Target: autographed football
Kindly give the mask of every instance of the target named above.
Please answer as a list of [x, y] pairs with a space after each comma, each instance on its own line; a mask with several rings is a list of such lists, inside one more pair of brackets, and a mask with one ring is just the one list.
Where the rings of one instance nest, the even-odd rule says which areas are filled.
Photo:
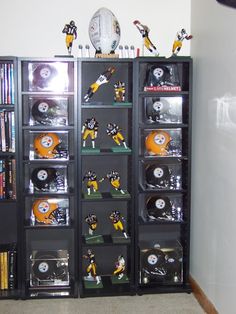
[[106, 54], [113, 53], [118, 45], [120, 40], [120, 26], [118, 21], [115, 15], [108, 9], [103, 7], [96, 11], [92, 17], [89, 26], [89, 36], [92, 44], [96, 50], [96, 53], [101, 53]]

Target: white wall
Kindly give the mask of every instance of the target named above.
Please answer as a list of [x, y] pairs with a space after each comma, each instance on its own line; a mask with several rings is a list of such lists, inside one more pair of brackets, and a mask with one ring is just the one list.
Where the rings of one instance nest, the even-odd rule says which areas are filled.
[[236, 179], [236, 64], [236, 41], [235, 32], [236, 10], [219, 4], [214, 0], [192, 0], [191, 26], [194, 37], [192, 41], [191, 51], [194, 61], [194, 92], [193, 133], [193, 167], [192, 176], [193, 180], [192, 191], [192, 240], [191, 250], [192, 254], [191, 265], [191, 273], [209, 298], [215, 305], [219, 312], [223, 314], [236, 313], [236, 273], [235, 269], [236, 253]]
[[[88, 33], [88, 27], [90, 19], [97, 9], [101, 7], [108, 7], [117, 17], [121, 27], [121, 45], [134, 45], [136, 48], [141, 46], [141, 36], [136, 28], [133, 24], [134, 20], [138, 19], [144, 24], [148, 25], [150, 29], [150, 38], [156, 45], [162, 56], [170, 56], [172, 45], [176, 32], [184, 26], [188, 32], [190, 27], [190, 0], [180, 0], [176, 1], [170, 0], [150, 0], [146, 2], [133, 0], [123, 1], [115, 1], [105, 0], [89, 1], [71, 0], [67, 1], [49, 0], [0, 0], [0, 55], [14, 55], [28, 57], [52, 57], [57, 54], [67, 54], [65, 43], [65, 37], [62, 33], [62, 27], [72, 19], [74, 19], [78, 28], [78, 39], [74, 42], [73, 53], [75, 57], [78, 55], [78, 44], [90, 44]], [[190, 47], [190, 42], [186, 41], [181, 52], [182, 55], [189, 55]]]

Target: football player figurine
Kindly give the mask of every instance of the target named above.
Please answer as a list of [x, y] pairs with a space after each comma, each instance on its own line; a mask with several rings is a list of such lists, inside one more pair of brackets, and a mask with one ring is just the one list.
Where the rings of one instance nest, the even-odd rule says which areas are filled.
[[66, 45], [68, 52], [69, 55], [71, 55], [73, 42], [77, 37], [77, 26], [76, 28], [75, 23], [72, 19], [70, 22], [70, 23], [65, 25], [62, 31], [62, 33], [65, 33], [66, 35]]
[[98, 123], [94, 117], [90, 118], [88, 118], [83, 125], [82, 129], [83, 139], [83, 147], [87, 146], [86, 145], [86, 140], [88, 136], [90, 136], [92, 143], [92, 148], [95, 148], [95, 138], [97, 138], [98, 124]]
[[124, 102], [125, 100], [125, 83], [120, 81], [119, 81], [115, 84], [114, 85], [115, 96], [114, 98], [115, 102]]
[[97, 283], [97, 286], [100, 282], [100, 279], [98, 275], [97, 277], [97, 265], [95, 260], [95, 256], [91, 249], [88, 249], [87, 251], [87, 255], [83, 255], [84, 258], [89, 260], [89, 264], [86, 270], [87, 274], [87, 279], [89, 279], [93, 278]]
[[88, 224], [89, 228], [89, 235], [93, 235], [95, 230], [96, 230], [97, 226], [97, 221], [98, 223], [97, 216], [94, 214], [87, 214], [89, 215], [85, 217], [85, 222]]
[[158, 53], [157, 49], [151, 41], [149, 37], [149, 34], [150, 30], [147, 26], [140, 23], [140, 21], [136, 20], [133, 23], [137, 28], [141, 34], [143, 38], [143, 44], [150, 52], [156, 56], [160, 55], [159, 54], [159, 51]]
[[119, 256], [118, 257], [117, 262], [115, 264], [115, 269], [113, 273], [113, 275], [119, 276], [118, 277], [119, 281], [124, 276], [125, 266], [125, 260], [123, 256], [121, 255]]
[[120, 187], [120, 177], [118, 172], [113, 170], [111, 171], [104, 177], [100, 180], [98, 181], [100, 182], [104, 181], [107, 178], [109, 181], [112, 187], [116, 190], [121, 192], [121, 194], [125, 194], [125, 193]]
[[92, 194], [91, 193], [91, 188], [93, 188], [93, 191], [96, 192], [97, 192], [98, 188], [97, 177], [95, 172], [90, 170], [91, 171], [89, 171], [85, 174], [83, 178], [83, 183], [87, 178], [87, 187], [88, 195]]
[[122, 131], [121, 130], [118, 125], [117, 125], [114, 123], [108, 123], [107, 126], [106, 132], [108, 136], [112, 137], [112, 138], [119, 147], [121, 145], [120, 141], [121, 141], [126, 149], [127, 149], [127, 146], [124, 138], [120, 131]]
[[112, 212], [109, 217], [112, 223], [114, 228], [116, 229], [114, 230], [120, 230], [123, 234], [126, 239], [128, 238], [128, 236], [124, 228], [122, 220], [124, 220], [124, 218], [119, 211], [116, 210]]
[[182, 46], [182, 43], [184, 39], [185, 39], [189, 40], [193, 38], [193, 36], [192, 35], [188, 35], [185, 29], [181, 29], [181, 31], [177, 32], [176, 37], [173, 44], [172, 51], [172, 56], [176, 56], [179, 52]]
[[93, 84], [91, 84], [88, 90], [86, 96], [85, 94], [84, 99], [87, 103], [89, 100], [94, 94], [102, 84], [108, 83], [112, 75], [115, 71], [115, 69], [114, 67], [110, 67], [105, 71], [103, 72]]

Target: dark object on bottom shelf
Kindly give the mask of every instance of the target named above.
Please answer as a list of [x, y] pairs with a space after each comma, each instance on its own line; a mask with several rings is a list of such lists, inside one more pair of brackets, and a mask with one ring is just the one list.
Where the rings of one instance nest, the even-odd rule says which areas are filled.
[[69, 258], [67, 250], [59, 250], [57, 251], [33, 251], [31, 257], [32, 265], [31, 263], [30, 284], [31, 287], [50, 286], [69, 286], [69, 279], [68, 260]]
[[182, 278], [182, 261], [183, 257], [182, 248], [177, 242], [176, 245], [172, 244], [162, 245], [158, 247], [156, 245], [152, 248], [145, 248], [141, 250], [140, 259], [140, 285], [147, 285], [155, 283], [170, 285], [181, 284], [183, 279]]

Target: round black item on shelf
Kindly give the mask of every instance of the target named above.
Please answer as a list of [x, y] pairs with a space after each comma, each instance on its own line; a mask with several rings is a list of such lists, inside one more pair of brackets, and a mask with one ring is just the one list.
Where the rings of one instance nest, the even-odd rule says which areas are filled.
[[155, 271], [158, 267], [162, 267], [165, 263], [165, 254], [159, 249], [150, 249], [142, 255], [142, 268], [144, 268], [148, 270], [150, 272]]
[[32, 183], [33, 183], [35, 188], [39, 190], [42, 190], [49, 189], [51, 184], [56, 181], [57, 177], [57, 173], [56, 169], [52, 168], [35, 168], [32, 173], [31, 176]]
[[157, 195], [152, 197], [151, 197], [147, 200], [146, 207], [148, 215], [149, 218], [154, 219], [167, 219], [171, 217], [172, 210], [172, 206], [169, 197], [165, 196]]
[[57, 256], [58, 255], [51, 252], [37, 252], [37, 253], [34, 258], [35, 260], [32, 266], [33, 273], [37, 280], [50, 280], [54, 278], [57, 270], [57, 259], [56, 261]]
[[35, 102], [34, 103], [32, 107], [32, 116], [37, 123], [45, 125], [46, 124], [52, 124], [53, 120], [56, 116], [57, 107], [58, 107], [56, 102], [54, 100], [46, 99], [40, 99]]
[[158, 165], [154, 164], [152, 165], [148, 165], [145, 170], [146, 180], [147, 184], [153, 187], [168, 187], [170, 183], [170, 171], [168, 166], [166, 165]]
[[33, 84], [34, 86], [39, 88], [40, 89], [46, 89], [50, 87], [50, 83], [55, 77], [58, 73], [55, 67], [48, 64], [41, 64], [37, 66], [33, 72]]

